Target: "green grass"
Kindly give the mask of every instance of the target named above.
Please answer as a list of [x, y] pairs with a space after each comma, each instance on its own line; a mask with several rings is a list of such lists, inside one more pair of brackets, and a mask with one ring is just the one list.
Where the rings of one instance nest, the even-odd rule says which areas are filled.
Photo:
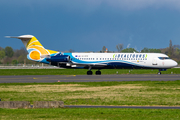
[[33, 101], [56, 101], [60, 100], [64, 101], [65, 105], [155, 105], [176, 106], [180, 106], [180, 81], [178, 80], [176, 81], [143, 81], [121, 82], [82, 82], [74, 83], [76, 82], [70, 83], [14, 83], [4, 83], [0, 84], [0, 96], [3, 101], [29, 101], [33, 104]]
[[[0, 69], [0, 74], [1, 76], [6, 75], [86, 75], [87, 69]], [[157, 74], [158, 72], [158, 70], [146, 69], [102, 69], [101, 71], [103, 76], [103, 74], [117, 74], [118, 71], [118, 74]], [[169, 69], [166, 71], [162, 71], [162, 74], [172, 74], [170, 73], [176, 74], [180, 74], [180, 69], [176, 68], [171, 68], [173, 69]], [[92, 70], [94, 74], [96, 70]]]
[[60, 119], [67, 120], [65, 119], [71, 120], [72, 118], [72, 120], [76, 119], [81, 120], [87, 119], [88, 120], [96, 119], [100, 120], [104, 119], [117, 120], [121, 119], [126, 120], [170, 120], [168, 119], [175, 120], [179, 120], [180, 118], [180, 110], [176, 109], [119, 109], [115, 108], [111, 109], [105, 108], [72, 108], [70, 109], [67, 108], [63, 109], [0, 109], [0, 119], [8, 120], [11, 119], [15, 120], [24, 119]]
[[[180, 80], [175, 81], [141, 81], [119, 82], [82, 82], [74, 83], [76, 82], [68, 83], [4, 83], [0, 84], [0, 97], [2, 101], [30, 101], [32, 105], [34, 101], [56, 101], [60, 100], [64, 101], [65, 105], [128, 105], [147, 105], [154, 106], [152, 105], [173, 106], [180, 106]], [[100, 108], [60, 108], [58, 109], [0, 109], [0, 119], [6, 120], [9, 119], [17, 120], [22, 119], [64, 119], [62, 120], [71, 119], [77, 119], [81, 120], [88, 119], [106, 119], [141, 120], [170, 120], [168, 119], [176, 120], [180, 119], [180, 109], [136, 109]]]

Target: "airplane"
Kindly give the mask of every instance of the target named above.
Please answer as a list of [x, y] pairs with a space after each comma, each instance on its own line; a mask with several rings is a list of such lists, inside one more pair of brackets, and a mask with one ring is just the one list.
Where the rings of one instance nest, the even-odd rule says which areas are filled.
[[87, 74], [87, 75], [91, 75], [93, 74], [92, 69], [97, 69], [96, 73], [94, 74], [99, 75], [101, 75], [101, 69], [159, 69], [158, 75], [159, 74], [161, 74], [161, 71], [165, 71], [170, 68], [172, 68], [178, 65], [177, 62], [171, 59], [166, 55], [161, 53], [75, 53], [64, 53], [52, 50], [46, 49], [43, 47], [41, 43], [37, 40], [35, 36], [31, 35], [22, 35], [17, 37], [9, 36], [5, 36], [8, 38], [14, 38], [21, 39], [28, 52], [27, 58], [34, 61], [51, 65], [64, 68], [81, 69], [88, 69]]

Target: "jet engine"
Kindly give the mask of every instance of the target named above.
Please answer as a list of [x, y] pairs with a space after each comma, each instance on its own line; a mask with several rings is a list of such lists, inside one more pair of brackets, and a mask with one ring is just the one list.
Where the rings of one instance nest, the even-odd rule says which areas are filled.
[[50, 58], [46, 58], [47, 61], [52, 63], [63, 62], [70, 62], [70, 56], [66, 55], [60, 55], [56, 56], [51, 56]]

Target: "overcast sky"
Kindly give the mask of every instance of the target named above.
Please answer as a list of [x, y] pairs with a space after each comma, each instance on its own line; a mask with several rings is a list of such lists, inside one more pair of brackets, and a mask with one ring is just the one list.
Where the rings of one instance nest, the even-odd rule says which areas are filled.
[[141, 51], [144, 47], [153, 48], [164, 48], [169, 46], [169, 41], [171, 38], [173, 45], [178, 44], [180, 45], [180, 0], [0, 0], [0, 46], [3, 47], [10, 46], [16, 49], [24, 47], [20, 40], [4, 38], [4, 36], [16, 36], [28, 34], [34, 35], [41, 43], [44, 47], [48, 49], [64, 51], [72, 49], [78, 52], [91, 51], [100, 51], [104, 45], [111, 51], [116, 51], [116, 45], [120, 43], [124, 44], [124, 48], [131, 47]]

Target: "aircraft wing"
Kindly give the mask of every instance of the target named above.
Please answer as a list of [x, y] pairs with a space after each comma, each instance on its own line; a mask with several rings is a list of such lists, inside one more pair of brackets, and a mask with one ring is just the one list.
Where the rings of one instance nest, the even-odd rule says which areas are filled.
[[65, 62], [58, 62], [61, 64], [68, 64], [73, 65], [86, 66], [107, 66], [107, 64], [97, 63], [79, 63]]
[[59, 62], [60, 67], [62, 67], [61, 65], [66, 65], [64, 66], [63, 67], [67, 66], [65, 67], [75, 67], [73, 68], [78, 67], [91, 68], [97, 68], [95, 67], [102, 68], [106, 66], [107, 66], [107, 64], [95, 63], [79, 63], [65, 62]]
[[87, 66], [85, 65], [98, 66], [107, 66], [107, 64], [97, 63], [71, 63], [74, 65], [82, 65]]

